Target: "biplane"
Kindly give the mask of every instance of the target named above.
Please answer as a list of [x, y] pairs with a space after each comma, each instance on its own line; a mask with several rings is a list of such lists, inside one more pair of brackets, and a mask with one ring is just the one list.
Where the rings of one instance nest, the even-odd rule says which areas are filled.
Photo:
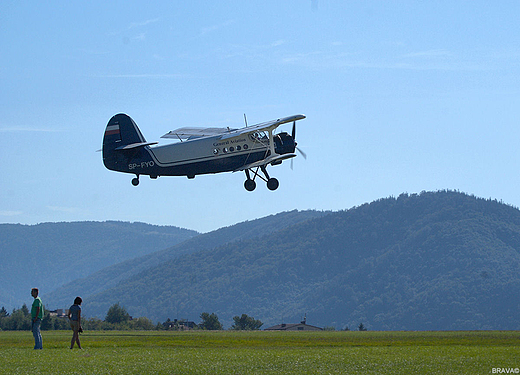
[[[295, 139], [296, 133], [296, 121], [306, 118], [300, 114], [250, 126], [237, 129], [227, 128], [208, 128], [184, 127], [169, 132], [160, 138], [175, 139], [176, 142], [160, 146], [157, 142], [147, 142], [135, 122], [127, 114], [117, 114], [111, 118], [106, 127], [103, 140], [102, 156], [105, 167], [110, 170], [126, 173], [135, 174], [131, 184], [138, 186], [140, 175], [147, 175], [154, 179], [163, 176], [187, 176], [190, 180], [197, 175], [230, 172], [245, 171], [246, 179], [244, 186], [246, 190], [253, 191], [256, 187], [256, 177], [267, 183], [268, 190], [276, 190], [279, 185], [278, 180], [267, 173], [267, 166], [280, 165], [283, 161], [296, 157], [296, 149], [305, 157], [305, 153], [298, 149]], [[293, 122], [291, 134], [284, 132], [273, 134], [277, 126]]]

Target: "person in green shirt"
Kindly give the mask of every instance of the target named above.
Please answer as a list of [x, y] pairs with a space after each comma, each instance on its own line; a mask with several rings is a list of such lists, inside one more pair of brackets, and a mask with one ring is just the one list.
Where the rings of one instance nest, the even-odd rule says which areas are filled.
[[40, 330], [41, 323], [44, 314], [42, 301], [38, 295], [39, 291], [38, 288], [32, 288], [31, 293], [34, 299], [31, 310], [32, 324], [32, 330], [35, 341], [34, 349], [42, 349], [42, 338]]

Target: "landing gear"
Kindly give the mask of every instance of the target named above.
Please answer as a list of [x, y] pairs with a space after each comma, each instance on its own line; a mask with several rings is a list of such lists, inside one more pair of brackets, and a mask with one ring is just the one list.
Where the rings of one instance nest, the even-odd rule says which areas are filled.
[[246, 180], [244, 184], [245, 189], [250, 192], [255, 190], [256, 186], [256, 182], [254, 180], [250, 179], [246, 179]]
[[262, 168], [261, 169], [265, 176], [264, 182], [265, 180], [267, 180], [267, 185], [268, 189], [272, 191], [276, 190], [279, 186], [279, 181], [275, 178], [271, 178], [268, 173], [265, 165], [264, 165], [260, 167]]
[[[138, 186], [140, 182], [139, 177], [139, 175], [135, 175], [137, 176], [131, 180], [132, 185], [134, 186]], [[160, 176], [153, 175], [150, 175], [150, 178], [152, 179], [156, 179]]]
[[256, 187], [256, 183], [254, 180], [257, 174], [256, 172], [252, 179], [251, 178], [249, 169], [245, 169], [246, 179], [244, 186], [247, 191], [254, 191]]
[[279, 186], [279, 181], [275, 178], [270, 178], [267, 182], [267, 186], [269, 190], [273, 191], [277, 189]]
[[[248, 169], [245, 170], [246, 178], [246, 182], [245, 180], [244, 186], [247, 191], [251, 191], [255, 190], [256, 186], [255, 178], [258, 177], [266, 182], [268, 189], [272, 191], [276, 190], [279, 186], [279, 181], [275, 178], [271, 178], [268, 173], [265, 166], [262, 166], [255, 169], [253, 177], [251, 179], [250, 170]], [[261, 176], [258, 172], [260, 168], [263, 174], [264, 174], [265, 178]]]

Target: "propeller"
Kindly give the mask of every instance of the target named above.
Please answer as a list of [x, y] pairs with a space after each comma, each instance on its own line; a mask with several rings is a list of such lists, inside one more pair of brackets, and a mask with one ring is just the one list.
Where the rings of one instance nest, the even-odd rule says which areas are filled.
[[302, 155], [305, 160], [307, 159], [307, 154], [301, 149], [297, 147], [296, 146], [296, 150]]
[[[293, 121], [292, 133], [292, 137], [295, 143], [295, 149], [302, 155], [305, 160], [307, 159], [307, 156], [305, 152], [301, 149], [296, 146], [297, 144], [295, 140], [296, 132], [296, 121]], [[293, 168], [293, 159], [291, 159], [291, 171]]]

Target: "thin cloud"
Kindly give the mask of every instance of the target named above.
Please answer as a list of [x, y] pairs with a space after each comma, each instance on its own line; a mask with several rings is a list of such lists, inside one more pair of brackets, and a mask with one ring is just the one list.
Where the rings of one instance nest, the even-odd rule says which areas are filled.
[[137, 79], [176, 79], [187, 78], [190, 76], [184, 74], [176, 73], [172, 74], [118, 74], [96, 75], [92, 77], [99, 78], [116, 78]]
[[110, 54], [110, 51], [106, 50], [96, 50], [92, 49], [79, 48], [77, 51], [84, 54], [89, 55], [99, 56], [104, 55]]
[[134, 28], [141, 27], [154, 23], [158, 22], [160, 19], [160, 17], [152, 19], [151, 19], [139, 22], [135, 22], [131, 23], [128, 29], [132, 29]]
[[21, 211], [16, 211], [4, 210], [0, 210], [0, 216], [7, 216], [9, 217], [22, 215], [24, 213]]
[[65, 130], [61, 129], [42, 128], [22, 127], [18, 127], [14, 126], [16, 127], [8, 127], [0, 128], [0, 132], [5, 133], [27, 132], [43, 132], [48, 133], [61, 132]]
[[278, 40], [276, 41], [270, 44], [272, 45], [269, 46], [274, 47], [280, 46], [286, 43], [285, 42], [284, 40], [283, 40]]
[[114, 36], [122, 34], [134, 29], [139, 28], [158, 22], [160, 19], [160, 17], [157, 17], [157, 18], [145, 20], [144, 21], [136, 22], [131, 23], [130, 25], [121, 29], [112, 31], [107, 33], [107, 35], [112, 36]]
[[146, 40], [146, 33], [140, 33], [140, 34], [135, 36], [131, 38], [131, 40], [138, 41], [142, 41]]
[[428, 50], [410, 53], [392, 57], [377, 57], [355, 53], [330, 53], [319, 51], [304, 53], [299, 53], [287, 54], [278, 60], [281, 64], [302, 66], [312, 69], [351, 68], [384, 69], [411, 70], [430, 70], [453, 71], [468, 71], [487, 70], [492, 68], [491, 64], [476, 59], [476, 57], [463, 59], [454, 57], [449, 51], [441, 49]]
[[[217, 58], [226, 59], [237, 58], [248, 59], [252, 59], [256, 61], [260, 59], [275, 60], [279, 58], [272, 53], [279, 53], [280, 49], [278, 47], [288, 44], [285, 40], [282, 39], [276, 40], [268, 44], [259, 45], [231, 44], [223, 48], [216, 49], [207, 53], [212, 54]], [[202, 59], [201, 55], [198, 59]]]
[[233, 20], [229, 20], [219, 24], [206, 27], [202, 28], [200, 32], [200, 35], [203, 36], [207, 34], [215, 32], [221, 29], [229, 26], [235, 23], [235, 21]]
[[48, 209], [52, 211], [66, 213], [76, 213], [80, 211], [78, 208], [72, 207], [51, 206], [50, 206], [47, 206]]
[[407, 58], [424, 57], [428, 58], [433, 57], [442, 57], [451, 56], [450, 52], [446, 50], [442, 49], [431, 49], [433, 50], [428, 50], [424, 51], [414, 52], [403, 55], [403, 57]]

